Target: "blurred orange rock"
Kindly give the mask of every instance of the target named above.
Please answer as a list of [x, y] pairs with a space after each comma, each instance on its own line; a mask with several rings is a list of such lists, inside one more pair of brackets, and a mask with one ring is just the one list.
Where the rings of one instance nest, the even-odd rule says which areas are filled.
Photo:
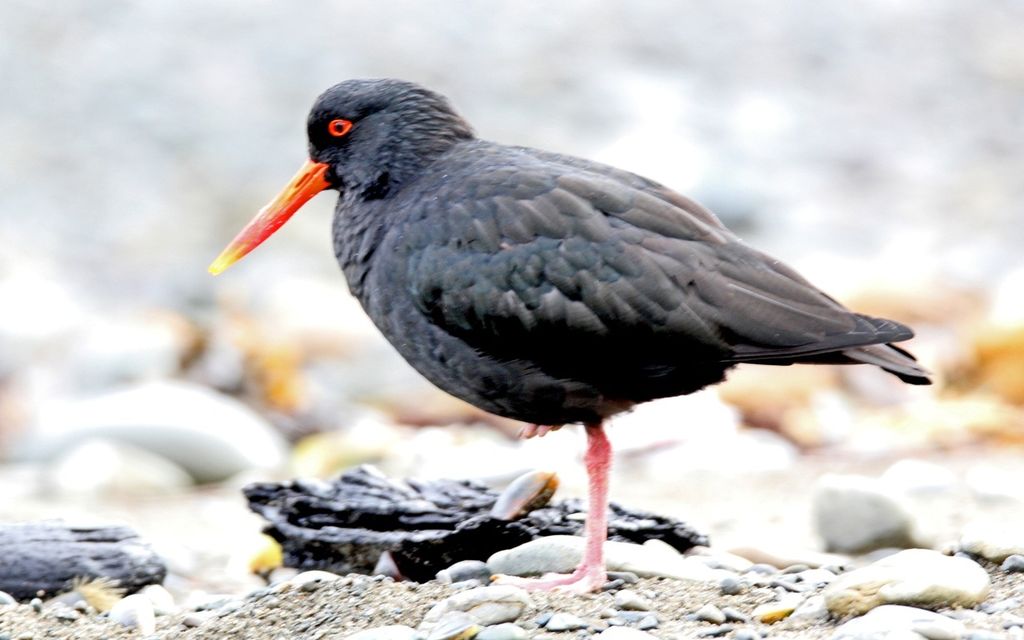
[[974, 342], [976, 365], [972, 378], [977, 385], [1015, 404], [1024, 405], [1024, 325], [1013, 327], [1000, 327], [986, 326], [977, 332]]

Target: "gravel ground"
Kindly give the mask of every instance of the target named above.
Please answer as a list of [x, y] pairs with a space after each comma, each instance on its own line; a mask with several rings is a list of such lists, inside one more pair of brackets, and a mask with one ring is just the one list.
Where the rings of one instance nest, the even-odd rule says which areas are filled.
[[[197, 627], [189, 628], [184, 623], [187, 613], [158, 618], [156, 638], [188, 638], [199, 640], [226, 638], [274, 639], [279, 638], [337, 638], [365, 629], [387, 625], [417, 626], [434, 603], [454, 593], [450, 585], [396, 583], [389, 580], [356, 576], [325, 584], [313, 593], [295, 589], [278, 595], [260, 591], [243, 599], [237, 609], [228, 607]], [[722, 595], [715, 585], [687, 583], [668, 579], [643, 579], [631, 588], [648, 597], [661, 624], [650, 632], [660, 638], [696, 637], [717, 627], [712, 623], [688, 619], [702, 605], [710, 603], [750, 616], [755, 608], [776, 598], [772, 587], [755, 587], [740, 595]], [[88, 639], [138, 637], [135, 633], [101, 617], [81, 616], [70, 620], [49, 609], [37, 614], [30, 605], [20, 605], [0, 612], [0, 632], [13, 640], [36, 638]], [[537, 618], [543, 613], [566, 612], [583, 618], [595, 632], [607, 626], [600, 613], [613, 607], [613, 594], [603, 593], [582, 596], [562, 593], [531, 593], [532, 604], [518, 621], [531, 635], [551, 633], [537, 627]], [[1002, 573], [997, 567], [989, 566], [994, 585], [988, 602], [1018, 602], [1000, 613], [967, 616], [970, 630], [1005, 634], [1004, 623], [1024, 614], [1024, 579]], [[753, 629], [777, 638], [829, 638], [840, 621], [782, 621], [772, 625], [754, 622], [733, 624], [734, 629]], [[553, 637], [578, 637], [576, 632], [563, 632]]]

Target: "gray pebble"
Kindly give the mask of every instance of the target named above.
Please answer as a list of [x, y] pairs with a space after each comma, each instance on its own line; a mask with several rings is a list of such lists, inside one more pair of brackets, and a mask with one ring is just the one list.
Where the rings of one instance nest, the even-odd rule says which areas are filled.
[[1024, 572], [1024, 555], [1014, 554], [1007, 557], [1002, 563], [1000, 567], [1003, 571], [1010, 573], [1015, 573]]
[[727, 622], [741, 622], [746, 623], [750, 621], [750, 617], [747, 615], [733, 608], [727, 607], [721, 609], [721, 611], [724, 615]]
[[727, 595], [737, 595], [743, 593], [746, 589], [745, 583], [738, 578], [729, 576], [725, 578], [719, 583], [719, 587], [722, 594]]
[[751, 629], [744, 628], [737, 631], [732, 638], [734, 640], [761, 640], [762, 636], [759, 632]]
[[621, 580], [626, 584], [634, 584], [638, 582], [639, 578], [636, 573], [625, 571], [607, 571], [607, 577], [611, 580]]
[[182, 624], [187, 627], [192, 628], [197, 627], [213, 617], [212, 612], [200, 612], [191, 612], [185, 615], [182, 619]]
[[35, 613], [41, 613], [43, 608], [43, 601], [38, 597], [31, 599], [30, 603], [29, 603]]
[[535, 622], [538, 627], [544, 627], [554, 614], [554, 612], [544, 612], [535, 618]]
[[748, 573], [755, 573], [765, 575], [773, 575], [778, 573], [778, 569], [771, 565], [764, 563], [756, 563], [747, 570]]
[[70, 622], [78, 620], [81, 616], [81, 614], [73, 609], [61, 606], [54, 612], [53, 616], [59, 620]]
[[476, 580], [482, 583], [489, 582], [491, 575], [485, 562], [477, 560], [465, 560], [454, 563], [449, 567], [438, 572], [436, 575], [437, 580], [442, 583], [449, 584], [472, 580]]
[[696, 637], [721, 637], [733, 631], [735, 627], [732, 625], [725, 624], [710, 628], [701, 630], [696, 633]]
[[525, 640], [529, 637], [527, 631], [518, 625], [511, 623], [505, 623], [486, 627], [477, 634], [476, 640]]
[[727, 618], [725, 614], [715, 605], [709, 603], [703, 605], [696, 611], [694, 615], [697, 620], [719, 624], [726, 622]]
[[1007, 629], [1011, 627], [1024, 627], [1024, 618], [1013, 614], [1007, 614], [1003, 623], [1003, 628]]
[[550, 631], [570, 631], [589, 627], [588, 623], [577, 616], [568, 613], [558, 612], [551, 616], [544, 625], [544, 628]]
[[782, 570], [782, 574], [791, 574], [800, 573], [806, 571], [811, 568], [805, 564], [795, 564], [789, 566]]
[[616, 593], [614, 597], [615, 606], [620, 609], [638, 611], [647, 611], [651, 610], [651, 603], [646, 599], [641, 596], [634, 591], [627, 589], [623, 589]]
[[652, 615], [645, 615], [637, 624], [637, 628], [641, 630], [645, 630], [655, 629], [660, 626], [660, 622], [656, 616]]
[[17, 604], [17, 602], [12, 596], [5, 592], [0, 591], [0, 606], [8, 605]]
[[642, 619], [649, 614], [645, 612], [639, 611], [618, 611], [618, 617], [627, 622], [635, 623]]

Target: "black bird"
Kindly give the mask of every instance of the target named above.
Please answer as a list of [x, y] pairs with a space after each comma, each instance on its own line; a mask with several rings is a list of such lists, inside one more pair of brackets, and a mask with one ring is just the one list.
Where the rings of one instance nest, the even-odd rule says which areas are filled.
[[875, 365], [911, 384], [929, 384], [928, 374], [907, 352], [890, 344], [912, 338], [912, 330], [898, 323], [851, 312], [781, 262], [744, 244], [701, 205], [655, 182], [629, 172], [571, 156], [480, 140], [443, 96], [408, 81], [346, 80], [318, 97], [308, 117], [309, 160], [282, 193], [243, 230], [209, 268], [216, 275], [249, 252], [284, 223], [307, 200], [326, 188], [340, 192], [333, 224], [334, 249], [351, 290], [383, 334], [412, 366], [440, 388], [488, 412], [529, 423], [526, 437], [572, 422], [586, 425], [590, 503], [584, 560], [574, 574], [518, 582], [534, 589], [565, 585], [584, 591], [600, 589], [606, 579], [602, 551], [605, 536], [610, 448], [601, 424], [609, 417], [648, 400], [691, 393], [723, 379], [726, 371], [741, 362], [775, 365], [799, 363]]

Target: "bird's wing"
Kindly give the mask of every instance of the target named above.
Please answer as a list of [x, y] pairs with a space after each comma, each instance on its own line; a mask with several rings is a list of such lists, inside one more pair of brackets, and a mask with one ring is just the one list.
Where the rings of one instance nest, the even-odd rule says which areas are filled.
[[559, 173], [546, 163], [541, 170], [483, 172], [459, 187], [473, 197], [459, 200], [439, 197], [425, 207], [445, 206], [445, 210], [408, 223], [403, 230], [403, 242], [409, 253], [407, 280], [418, 309], [439, 326], [477, 348], [492, 353], [538, 360], [593, 349], [611, 350], [610, 356], [669, 361], [682, 355], [731, 362], [796, 358], [856, 346], [902, 340], [912, 335], [904, 326], [851, 313], [781, 263], [743, 244], [723, 227], [712, 214], [695, 203], [658, 185], [642, 185], [573, 167]]

